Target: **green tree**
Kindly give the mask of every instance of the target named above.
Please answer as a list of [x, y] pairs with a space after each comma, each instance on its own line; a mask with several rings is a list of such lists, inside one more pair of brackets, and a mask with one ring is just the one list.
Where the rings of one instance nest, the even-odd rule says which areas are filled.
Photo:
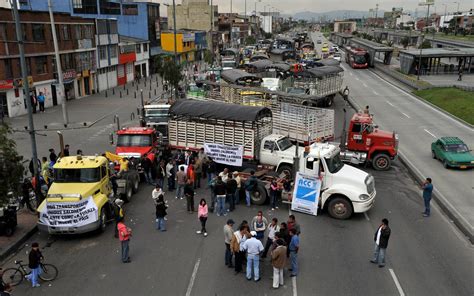
[[208, 48], [206, 51], [205, 49], [204, 56], [204, 61], [210, 65], [212, 64], [212, 53]]
[[20, 193], [20, 182], [23, 180], [24, 168], [22, 164], [23, 157], [19, 155], [16, 150], [16, 142], [10, 138], [12, 131], [10, 127], [5, 124], [1, 124], [0, 127], [0, 205], [2, 206], [8, 204], [7, 192], [13, 192], [18, 196]]
[[163, 59], [161, 55], [156, 55], [154, 58], [153, 62], [154, 68], [154, 72], [158, 74], [159, 74], [162, 78], [164, 73], [163, 70]]
[[245, 44], [247, 45], [251, 45], [256, 44], [256, 39], [255, 37], [251, 35], [252, 36], [247, 36], [245, 40]]
[[164, 61], [163, 68], [164, 73], [163, 76], [164, 80], [168, 81], [169, 84], [173, 87], [177, 89], [181, 80], [183, 79], [183, 76], [181, 70], [181, 65], [178, 65], [171, 59]]
[[408, 37], [403, 37], [400, 41], [400, 42], [404, 49], [406, 49], [408, 46], [410, 41]]

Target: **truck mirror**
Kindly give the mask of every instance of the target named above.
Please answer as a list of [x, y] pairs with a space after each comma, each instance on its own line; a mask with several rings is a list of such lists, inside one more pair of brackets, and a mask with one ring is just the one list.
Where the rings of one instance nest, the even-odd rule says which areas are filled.
[[109, 141], [112, 146], [114, 144], [114, 140], [113, 133], [110, 133], [109, 136]]

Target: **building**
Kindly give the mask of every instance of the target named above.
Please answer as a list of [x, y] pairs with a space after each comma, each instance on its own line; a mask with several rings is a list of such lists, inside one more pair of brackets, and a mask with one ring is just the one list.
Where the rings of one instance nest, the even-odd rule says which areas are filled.
[[102, 91], [118, 86], [117, 77], [117, 66], [119, 62], [118, 56], [119, 50], [118, 46], [119, 42], [118, 25], [116, 20], [112, 19], [96, 19], [97, 35], [95, 36], [97, 49], [97, 68], [98, 72], [97, 79], [98, 92]]
[[409, 14], [402, 14], [397, 17], [396, 16], [395, 24], [396, 28], [401, 29], [403, 29], [407, 27], [413, 27], [414, 25], [414, 18]]
[[119, 59], [117, 69], [117, 81], [118, 85], [123, 85], [134, 80], [137, 77], [147, 77], [149, 72], [149, 52], [148, 47], [149, 41], [126, 36], [119, 36]]
[[[176, 41], [177, 63], [182, 64], [187, 62], [191, 62], [195, 61], [195, 53], [196, 49], [195, 44], [195, 36], [194, 32], [189, 31], [179, 30], [176, 34]], [[162, 31], [161, 34], [162, 49], [166, 56], [173, 56], [175, 47], [174, 44], [174, 31]]]
[[[209, 4], [208, 0], [183, 0], [181, 4], [176, 5], [176, 29], [186, 29], [204, 31], [206, 32], [217, 29], [218, 17], [218, 6], [214, 5], [213, 10]], [[173, 6], [169, 5], [167, 8], [168, 21], [168, 27], [170, 30], [174, 29], [173, 14]], [[214, 13], [214, 17], [212, 20], [213, 26], [211, 26], [211, 14]]]
[[[28, 11], [20, 11], [20, 21], [22, 26], [26, 60], [28, 70], [30, 91], [38, 95], [41, 91], [46, 97], [45, 106], [49, 107], [60, 104], [64, 98], [71, 99], [88, 95], [95, 92], [96, 86], [96, 24], [94, 19], [80, 18], [61, 13], [54, 13], [58, 44], [65, 87], [65, 92], [61, 93], [57, 87], [57, 75], [52, 37], [50, 18], [48, 12]], [[4, 116], [14, 117], [27, 113], [25, 100], [30, 96], [23, 93], [19, 53], [14, 22], [11, 9], [0, 8], [0, 103]]]
[[357, 25], [356, 21], [335, 21], [334, 24], [334, 32], [337, 33], [349, 33], [349, 34], [355, 31], [357, 31]]

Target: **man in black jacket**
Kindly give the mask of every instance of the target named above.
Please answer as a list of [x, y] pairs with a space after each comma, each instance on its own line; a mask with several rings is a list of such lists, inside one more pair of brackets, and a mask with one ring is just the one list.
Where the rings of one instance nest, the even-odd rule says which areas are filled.
[[43, 258], [41, 251], [39, 249], [39, 244], [35, 242], [33, 243], [32, 244], [32, 248], [29, 254], [29, 262], [28, 267], [30, 268], [31, 272], [30, 274], [25, 277], [32, 283], [32, 288], [41, 286], [38, 282], [38, 278], [40, 271], [40, 263]]
[[375, 243], [374, 258], [370, 261], [375, 264], [377, 264], [381, 268], [385, 266], [385, 258], [386, 250], [391, 232], [391, 231], [388, 225], [389, 221], [385, 218], [384, 218], [381, 225], [380, 225], [375, 233], [374, 238]]
[[230, 173], [229, 172], [228, 177], [226, 184], [226, 198], [229, 204], [229, 211], [233, 211], [235, 208], [235, 203], [234, 196], [237, 189], [237, 182], [233, 177], [232, 173]]

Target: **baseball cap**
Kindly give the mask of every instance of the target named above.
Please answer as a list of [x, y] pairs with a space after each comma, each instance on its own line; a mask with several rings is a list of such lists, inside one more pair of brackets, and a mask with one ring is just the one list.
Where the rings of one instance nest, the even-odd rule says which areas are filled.
[[228, 219], [227, 222], [227, 224], [235, 224], [234, 220], [230, 219]]
[[253, 236], [256, 236], [257, 235], [256, 231], [252, 231], [249, 233]]

